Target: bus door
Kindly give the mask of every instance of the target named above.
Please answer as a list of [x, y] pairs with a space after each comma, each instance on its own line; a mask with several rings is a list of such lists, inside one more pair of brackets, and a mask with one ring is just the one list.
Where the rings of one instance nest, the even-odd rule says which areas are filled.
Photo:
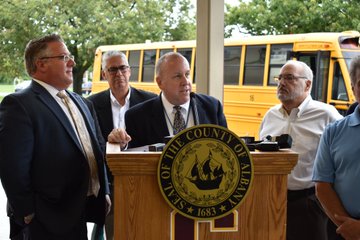
[[319, 101], [326, 102], [327, 100], [327, 89], [329, 76], [329, 72], [330, 52], [328, 51], [318, 51], [316, 52], [297, 52], [295, 56], [296, 56], [297, 60], [304, 62], [312, 69], [314, 75], [313, 80], [311, 94], [312, 98]]
[[350, 104], [350, 97], [346, 87], [344, 78], [343, 73], [340, 66], [339, 61], [340, 60], [336, 59], [333, 64], [334, 65], [333, 76], [333, 82], [331, 92], [330, 104], [334, 105], [337, 109], [342, 115], [345, 115], [347, 109]]

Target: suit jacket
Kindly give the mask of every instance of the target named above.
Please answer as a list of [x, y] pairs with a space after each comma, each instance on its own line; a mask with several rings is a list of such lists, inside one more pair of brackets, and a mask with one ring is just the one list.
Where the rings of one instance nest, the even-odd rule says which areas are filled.
[[[166, 121], [161, 96], [152, 99], [133, 107], [126, 112], [125, 117], [126, 130], [132, 139], [129, 143], [129, 148], [137, 147], [151, 144], [164, 142], [164, 137], [170, 135]], [[227, 127], [227, 123], [223, 111], [221, 103], [213, 97], [201, 94], [194, 94], [190, 105], [193, 112], [193, 116], [198, 116], [199, 120], [196, 124], [213, 124]]]
[[55, 99], [39, 84], [33, 81], [28, 89], [4, 97], [0, 107], [0, 177], [9, 202], [13, 210], [12, 217], [18, 224], [22, 226], [24, 216], [35, 213], [35, 218], [48, 232], [56, 234], [64, 234], [69, 231], [81, 221], [86, 214], [87, 221], [93, 221], [103, 225], [105, 217], [105, 192], [109, 192], [104, 165], [104, 154], [101, 148], [102, 137], [99, 131], [96, 120], [92, 117], [91, 103], [86, 103], [79, 95], [69, 92], [68, 93], [83, 115], [90, 136], [95, 157], [97, 161], [100, 184], [100, 189], [98, 197], [87, 197], [90, 171], [87, 160], [84, 155], [73, 128], [69, 120]]
[[[90, 96], [87, 99], [91, 101], [94, 105], [99, 122], [102, 134], [106, 142], [107, 137], [113, 129], [113, 118], [110, 100], [110, 89], [106, 90]], [[156, 94], [131, 87], [130, 102], [130, 108], [140, 103], [157, 96]]]
[[[103, 137], [106, 141], [108, 136], [113, 129], [114, 128], [112, 111], [110, 99], [110, 89], [106, 90], [90, 96], [87, 99], [93, 103], [97, 116]], [[129, 102], [129, 108], [130, 108], [140, 103], [157, 96], [156, 94], [131, 87], [131, 92]], [[106, 164], [107, 171], [107, 175], [109, 179], [109, 183], [113, 183], [113, 177], [110, 170]]]

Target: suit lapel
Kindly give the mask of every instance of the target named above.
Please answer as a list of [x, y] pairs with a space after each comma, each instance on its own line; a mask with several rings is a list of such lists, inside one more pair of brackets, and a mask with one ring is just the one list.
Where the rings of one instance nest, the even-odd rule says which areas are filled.
[[204, 109], [205, 109], [201, 102], [200, 102], [197, 98], [196, 103], [199, 119], [199, 124], [206, 124], [210, 122], [206, 119], [207, 114]]
[[130, 88], [131, 90], [129, 107], [130, 108], [139, 103], [139, 99], [138, 94], [133, 88]]
[[155, 130], [152, 132], [158, 133], [158, 135], [161, 139], [163, 136], [167, 136], [170, 135], [167, 125], [166, 118], [164, 111], [164, 109], [161, 98], [161, 95], [157, 97], [153, 104], [153, 106], [151, 109], [150, 107], [153, 121], [152, 119], [152, 128]]
[[109, 89], [103, 94], [105, 95], [101, 96], [101, 103], [99, 104], [97, 104], [97, 111], [98, 109], [97, 115], [99, 116], [98, 119], [101, 119], [101, 124], [102, 132], [109, 133], [112, 131], [113, 127], [113, 116], [111, 106], [110, 100], [111, 102], [110, 95], [110, 91]]
[[81, 151], [82, 149], [72, 126], [66, 115], [62, 109], [56, 101], [45, 88], [44, 88], [39, 84], [34, 81], [32, 83], [32, 87], [33, 91], [37, 94], [37, 96], [43, 103], [43, 104], [47, 106], [52, 113], [56, 116], [60, 123], [68, 133], [73, 141], [78, 147]]
[[95, 128], [94, 121], [90, 120], [92, 119], [92, 116], [88, 108], [83, 101], [80, 96], [75, 94], [68, 91], [67, 91], [69, 95], [77, 106], [81, 113], [85, 122], [88, 131], [91, 137], [92, 135], [93, 139], [96, 134], [95, 133]]

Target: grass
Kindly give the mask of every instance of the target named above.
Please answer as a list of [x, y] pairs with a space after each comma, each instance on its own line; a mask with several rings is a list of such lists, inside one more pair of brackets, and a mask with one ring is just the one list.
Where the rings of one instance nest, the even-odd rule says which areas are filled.
[[10, 93], [14, 92], [14, 85], [10, 84], [4, 85], [6, 84], [0, 84], [0, 103], [4, 97], [5, 96], [1, 93]]
[[14, 86], [13, 84], [0, 84], [0, 102], [2, 101], [6, 93], [11, 93], [15, 91]]
[[5, 84], [0, 84], [0, 93], [9, 93], [14, 92], [14, 85], [10, 84], [4, 85]]

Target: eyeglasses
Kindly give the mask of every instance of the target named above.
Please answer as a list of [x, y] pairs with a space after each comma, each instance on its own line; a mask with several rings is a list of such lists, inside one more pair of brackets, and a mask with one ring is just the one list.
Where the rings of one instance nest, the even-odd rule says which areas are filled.
[[287, 75], [282, 75], [276, 76], [274, 77], [274, 81], [278, 83], [282, 80], [286, 81], [287, 82], [292, 82], [296, 80], [301, 78], [303, 79], [307, 79], [307, 77], [299, 76], [295, 76], [291, 74], [285, 74]]
[[120, 72], [124, 74], [129, 68], [129, 66], [125, 65], [120, 65], [122, 66], [115, 67], [111, 67], [106, 70], [111, 74], [115, 74], [113, 75], [117, 74], [117, 73], [120, 69]]
[[59, 55], [59, 56], [43, 57], [39, 59], [58, 59], [63, 61], [67, 63], [70, 59], [73, 61], [75, 61], [75, 59], [73, 55]]

